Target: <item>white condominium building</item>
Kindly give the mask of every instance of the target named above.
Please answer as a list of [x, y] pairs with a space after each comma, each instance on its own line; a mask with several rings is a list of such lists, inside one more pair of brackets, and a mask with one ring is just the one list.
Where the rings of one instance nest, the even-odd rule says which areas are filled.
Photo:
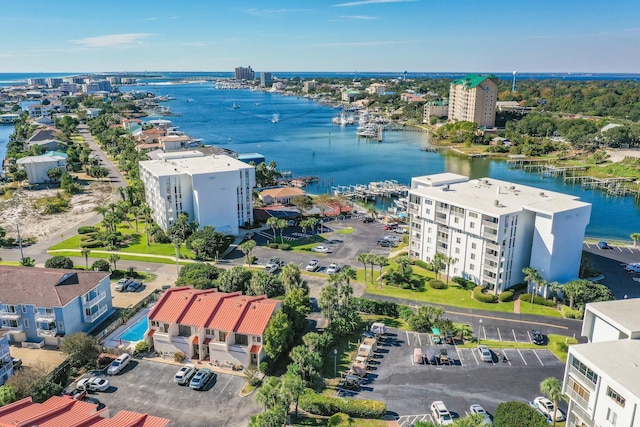
[[409, 195], [409, 213], [411, 221], [409, 255], [426, 262], [431, 262], [436, 253], [442, 253], [453, 260], [449, 267], [449, 275], [460, 276], [491, 289], [497, 294], [524, 281], [523, 267], [534, 267], [547, 282], [556, 281], [561, 283], [578, 278], [584, 233], [590, 218], [591, 204], [579, 201], [578, 197], [489, 178], [469, 180], [466, 176], [450, 173], [444, 173], [413, 178]]
[[449, 120], [466, 121], [475, 122], [478, 126], [485, 127], [491, 127], [495, 126], [496, 107], [498, 84], [498, 78], [493, 75], [488, 75], [470, 74], [461, 79], [455, 80], [450, 84], [449, 105], [448, 116]]
[[589, 343], [570, 346], [563, 382], [563, 393], [569, 397], [566, 427], [627, 426], [640, 427], [640, 338], [640, 315], [638, 311], [640, 299], [627, 299], [622, 300], [592, 303], [586, 305], [582, 333], [589, 339]]
[[152, 211], [153, 220], [166, 232], [181, 212], [187, 213], [190, 219], [198, 222], [201, 227], [208, 225], [214, 226], [216, 230], [228, 234], [238, 235], [239, 226], [253, 223], [252, 200], [252, 190], [255, 185], [255, 171], [254, 167], [226, 155], [206, 156], [198, 151], [180, 151], [160, 154], [160, 159], [140, 162], [140, 175], [145, 187], [146, 200]]

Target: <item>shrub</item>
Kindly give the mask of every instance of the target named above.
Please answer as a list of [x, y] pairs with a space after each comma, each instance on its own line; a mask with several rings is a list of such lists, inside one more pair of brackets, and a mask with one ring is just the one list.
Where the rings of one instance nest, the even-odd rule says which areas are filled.
[[476, 285], [473, 281], [458, 276], [454, 277], [453, 277], [452, 281], [456, 283], [461, 287], [464, 289], [469, 289], [469, 290], [473, 289]]
[[511, 291], [504, 291], [498, 296], [498, 300], [501, 302], [507, 302], [512, 300], [513, 296], [513, 292]]
[[54, 256], [54, 257], [47, 259], [45, 263], [45, 267], [48, 268], [69, 269], [73, 269], [73, 261], [69, 257], [63, 256]]
[[272, 249], [278, 249], [280, 244], [275, 242], [272, 242], [267, 245], [267, 246]]
[[583, 317], [583, 312], [580, 310], [572, 309], [565, 305], [561, 305], [561, 312], [563, 316], [563, 317], [571, 319], [582, 319]]
[[419, 267], [420, 267], [429, 271], [431, 271], [433, 270], [431, 264], [421, 260], [415, 260], [413, 264]]
[[98, 271], [109, 271], [110, 269], [110, 264], [106, 260], [100, 259], [101, 260], [96, 260], [91, 266], [92, 269]]
[[566, 353], [568, 352], [568, 344], [564, 342], [560, 341], [558, 342], [554, 342], [553, 345], [554, 349], [559, 352]]
[[525, 283], [519, 283], [510, 288], [514, 292], [521, 291], [527, 289], [528, 285]]
[[146, 354], [150, 352], [151, 348], [149, 344], [144, 341], [141, 341], [136, 344], [135, 350], [135, 354]]
[[498, 405], [494, 414], [494, 419], [495, 425], [503, 427], [519, 427], [523, 426], [532, 427], [548, 427], [547, 418], [525, 403], [521, 402], [511, 401], [501, 403]]
[[[534, 295], [533, 299], [533, 303], [535, 304], [552, 307], [556, 305], [552, 300], [543, 297], [539, 295]], [[531, 300], [531, 296], [530, 292], [525, 294], [520, 294], [519, 299], [522, 301], [526, 302], [530, 302]]]
[[335, 427], [348, 426], [350, 422], [350, 418], [347, 414], [341, 413], [336, 413], [329, 418], [327, 423], [327, 427]]
[[104, 242], [100, 241], [92, 240], [85, 240], [87, 241], [82, 241], [80, 242], [80, 246], [84, 248], [95, 248], [104, 246]]
[[440, 280], [433, 280], [429, 281], [429, 286], [434, 289], [447, 289], [448, 287], [448, 285]]
[[152, 237], [152, 238], [154, 242], [163, 244], [164, 243], [171, 243], [171, 238], [160, 229], [158, 229], [153, 232]]
[[91, 226], [82, 226], [77, 229], [78, 234], [87, 234], [92, 233], [97, 231], [95, 227]]
[[339, 413], [343, 413], [350, 416], [360, 418], [382, 418], [386, 413], [386, 406], [383, 402], [371, 400], [366, 400], [344, 399], [315, 393], [313, 390], [307, 389], [300, 398], [299, 403], [299, 407], [305, 411], [318, 415], [329, 416]]
[[178, 363], [182, 363], [186, 358], [186, 356], [183, 352], [179, 351], [174, 353], [174, 361]]
[[473, 298], [478, 301], [480, 302], [487, 303], [496, 303], [498, 299], [497, 295], [491, 294], [487, 294], [482, 291], [484, 291], [484, 287], [479, 285], [473, 288]]
[[394, 302], [381, 301], [363, 298], [352, 298], [352, 307], [356, 310], [365, 313], [381, 315], [397, 318], [399, 315], [398, 304]]
[[414, 314], [412, 309], [408, 306], [404, 305], [398, 305], [398, 317], [406, 321], [408, 321], [410, 317]]
[[278, 244], [278, 249], [283, 250], [289, 250], [291, 249], [291, 245], [286, 243], [282, 243]]

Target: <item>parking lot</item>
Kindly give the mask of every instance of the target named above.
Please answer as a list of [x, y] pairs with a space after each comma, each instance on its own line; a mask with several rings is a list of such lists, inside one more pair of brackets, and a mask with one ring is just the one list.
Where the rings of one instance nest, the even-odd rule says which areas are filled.
[[640, 281], [634, 281], [634, 279], [640, 279], [640, 275], [627, 273], [624, 269], [627, 264], [636, 262], [640, 262], [640, 247], [634, 247], [610, 245], [611, 249], [601, 249], [594, 243], [584, 243], [583, 250], [590, 254], [591, 263], [593, 268], [601, 272], [605, 277], [598, 282], [605, 285], [611, 289], [616, 299], [631, 298], [636, 298], [640, 297]]
[[204, 391], [195, 391], [186, 386], [180, 386], [172, 381], [180, 365], [136, 359], [124, 369], [122, 374], [108, 377], [111, 387], [108, 391], [91, 394], [108, 407], [113, 414], [121, 410], [129, 410], [171, 419], [171, 426], [217, 425], [234, 426], [246, 426], [250, 416], [259, 412], [262, 408], [255, 403], [252, 396], [242, 398], [238, 396], [246, 381], [242, 377], [221, 373], [217, 373], [217, 382], [208, 384]]
[[[542, 380], [550, 376], [562, 378], [565, 364], [546, 349], [497, 349], [492, 352], [493, 362], [481, 362], [476, 348], [459, 348], [456, 344], [435, 344], [430, 334], [392, 329], [379, 345], [366, 381], [359, 391], [341, 390], [337, 394], [356, 398], [381, 400], [386, 403], [389, 411], [395, 415], [401, 425], [407, 427], [420, 420], [431, 421], [430, 406], [433, 401], [442, 400], [454, 416], [465, 417], [471, 404], [481, 404], [492, 414], [499, 403], [512, 400], [528, 401], [540, 395], [539, 385]], [[446, 350], [449, 364], [428, 364], [416, 363], [413, 357], [414, 348], [420, 348], [423, 354], [432, 349], [437, 356], [442, 349]], [[526, 329], [504, 329], [501, 333], [528, 342]], [[498, 354], [504, 355], [504, 361], [499, 361]]]

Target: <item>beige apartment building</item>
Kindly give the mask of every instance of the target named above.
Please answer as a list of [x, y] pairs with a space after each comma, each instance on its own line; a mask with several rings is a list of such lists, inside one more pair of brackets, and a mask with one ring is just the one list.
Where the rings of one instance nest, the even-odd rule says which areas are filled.
[[470, 74], [461, 79], [454, 80], [450, 87], [448, 120], [475, 122], [480, 127], [495, 127], [496, 104], [497, 98], [498, 78], [493, 75], [488, 75]]

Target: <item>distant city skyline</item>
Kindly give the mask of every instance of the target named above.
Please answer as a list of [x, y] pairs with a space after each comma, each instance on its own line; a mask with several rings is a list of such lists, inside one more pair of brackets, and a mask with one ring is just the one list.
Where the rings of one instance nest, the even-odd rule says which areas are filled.
[[189, 0], [180, 3], [145, 0], [126, 1], [114, 0], [100, 5], [74, 0], [51, 2], [46, 0], [3, 3], [0, 24], [5, 36], [0, 53], [0, 72], [56, 72], [79, 71], [91, 72], [128, 71], [232, 71], [238, 66], [251, 67], [257, 72], [266, 71], [453, 72], [457, 71], [494, 72], [557, 72], [640, 73], [640, 57], [636, 54], [640, 45], [640, 3], [624, 0], [551, 1], [547, 0], [515, 2], [503, 0], [481, 3], [459, 0], [440, 2], [425, 0], [318, 0], [313, 2], [240, 0], [232, 2]]

